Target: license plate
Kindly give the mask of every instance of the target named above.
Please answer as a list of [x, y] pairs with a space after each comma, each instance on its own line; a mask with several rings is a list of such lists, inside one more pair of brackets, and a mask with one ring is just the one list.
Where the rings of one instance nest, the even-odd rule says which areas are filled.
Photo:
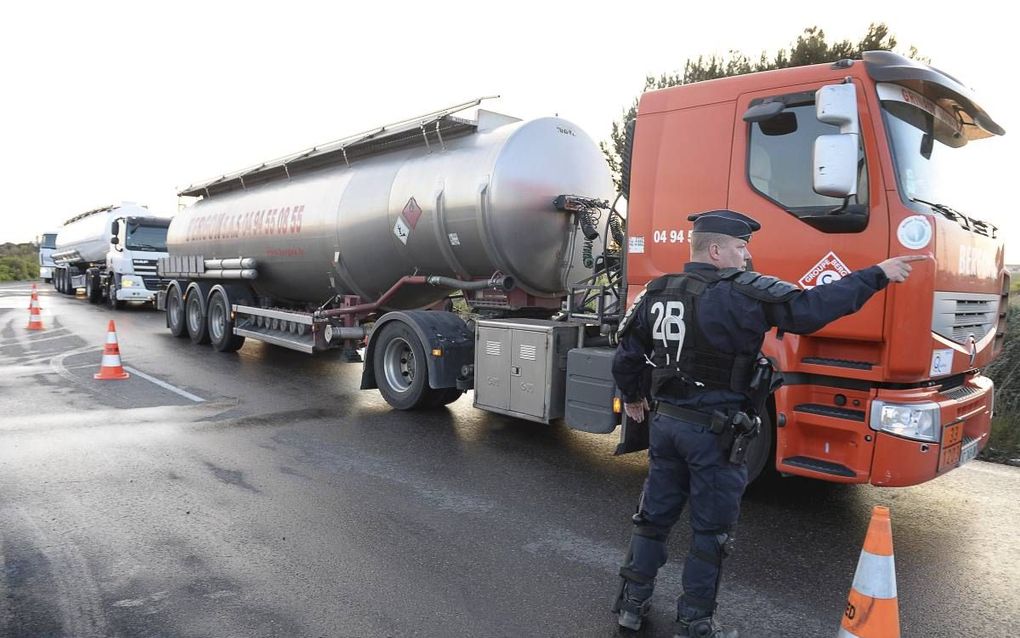
[[976, 458], [978, 454], [978, 446], [980, 439], [975, 439], [964, 444], [960, 452], [959, 466]]

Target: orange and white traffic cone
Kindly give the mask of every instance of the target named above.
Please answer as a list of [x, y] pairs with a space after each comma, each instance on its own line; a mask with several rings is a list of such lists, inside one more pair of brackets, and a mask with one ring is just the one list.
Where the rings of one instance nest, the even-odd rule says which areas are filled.
[[108, 332], [106, 342], [104, 348], [100, 372], [93, 375], [95, 379], [104, 380], [114, 380], [127, 379], [130, 375], [123, 369], [120, 356], [114, 321], [110, 320], [108, 326]]
[[[34, 282], [32, 285], [31, 297], [31, 301], [38, 301], [38, 293], [37, 286]], [[33, 307], [32, 306], [30, 301], [30, 303], [29, 308]]]
[[37, 289], [34, 283], [29, 308], [30, 314], [27, 329], [30, 330], [43, 330], [44, 328], [41, 316], [41, 308], [39, 302]]
[[861, 553], [839, 633], [837, 638], [900, 638], [900, 633], [890, 515], [887, 507], [875, 506]]

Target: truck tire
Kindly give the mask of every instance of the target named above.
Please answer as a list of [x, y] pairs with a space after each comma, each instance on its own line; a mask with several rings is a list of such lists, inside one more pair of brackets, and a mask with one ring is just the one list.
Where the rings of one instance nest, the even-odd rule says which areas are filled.
[[98, 304], [102, 299], [102, 289], [99, 277], [98, 272], [86, 272], [86, 296], [90, 304]]
[[111, 310], [120, 310], [123, 306], [123, 302], [117, 299], [116, 294], [117, 289], [116, 287], [115, 278], [111, 275], [109, 283], [107, 287], [107, 304]]
[[401, 410], [411, 410], [428, 406], [433, 392], [429, 387], [427, 366], [424, 350], [413, 330], [403, 322], [393, 321], [383, 327], [373, 352], [373, 363], [377, 386], [384, 399], [392, 407]]
[[167, 291], [166, 308], [167, 325], [171, 333], [174, 337], [183, 338], [188, 336], [188, 332], [185, 314], [184, 302], [181, 293], [180, 288], [176, 286], [170, 286]]
[[440, 388], [430, 390], [430, 396], [427, 402], [428, 407], [439, 408], [451, 404], [460, 398], [465, 392], [457, 388]]
[[211, 343], [215, 350], [221, 352], [234, 352], [241, 348], [245, 341], [245, 337], [233, 334], [234, 321], [231, 317], [230, 303], [225, 294], [222, 290], [214, 290], [209, 300], [208, 307], [208, 331]]
[[184, 306], [188, 333], [192, 342], [196, 344], [208, 344], [210, 341], [208, 330], [208, 319], [202, 299], [201, 291], [196, 287], [186, 296]]
[[764, 479], [775, 474], [774, 453], [775, 432], [769, 412], [767, 409], [762, 416], [761, 432], [748, 448], [746, 461], [748, 472], [748, 485], [760, 479]]

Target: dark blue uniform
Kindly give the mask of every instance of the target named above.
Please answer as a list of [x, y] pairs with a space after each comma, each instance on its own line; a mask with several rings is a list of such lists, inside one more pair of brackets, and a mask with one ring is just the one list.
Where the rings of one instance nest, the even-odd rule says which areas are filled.
[[[732, 543], [732, 530], [738, 519], [740, 501], [748, 480], [746, 464], [731, 464], [717, 437], [707, 426], [655, 413], [650, 422], [649, 472], [636, 516], [628, 561], [620, 571], [625, 583], [621, 610], [641, 615], [645, 611], [657, 571], [667, 560], [666, 539], [688, 500], [693, 537], [683, 574], [683, 594], [678, 602], [678, 618], [690, 620], [713, 615], [722, 561]], [[859, 310], [871, 296], [890, 283], [881, 268], [875, 266], [852, 273], [841, 280], [804, 291], [789, 290], [782, 301], [752, 296], [731, 278], [711, 283], [699, 296], [696, 316], [683, 317], [685, 324], [696, 320], [701, 339], [720, 353], [756, 357], [765, 334], [774, 326], [785, 332], [804, 334], [814, 332], [833, 320]], [[626, 403], [640, 402], [648, 390], [641, 385], [650, 364], [646, 357], [654, 348], [652, 332], [656, 317], [650, 313], [648, 298], [638, 301], [614, 357], [613, 375]], [[696, 389], [685, 396], [653, 396], [655, 400], [710, 415], [716, 410], [747, 410], [748, 395], [725, 388]], [[712, 264], [687, 263], [684, 273], [720, 273]]]

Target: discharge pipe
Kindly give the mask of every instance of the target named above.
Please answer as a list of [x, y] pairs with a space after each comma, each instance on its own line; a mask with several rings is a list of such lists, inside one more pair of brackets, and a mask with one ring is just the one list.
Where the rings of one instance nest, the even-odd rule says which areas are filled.
[[426, 277], [426, 281], [429, 285], [470, 291], [488, 289], [492, 289], [507, 292], [511, 290], [515, 287], [515, 280], [511, 277], [500, 274], [496, 274], [486, 281], [468, 281], [439, 276], [430, 276]]
[[405, 285], [430, 285], [444, 287], [459, 288], [465, 290], [477, 290], [489, 288], [505, 291], [512, 290], [515, 285], [514, 278], [497, 273], [485, 281], [465, 281], [439, 276], [405, 276], [400, 279], [376, 301], [353, 306], [319, 311], [314, 314], [318, 317], [330, 317], [373, 312], [383, 305], [396, 294], [399, 289]]

